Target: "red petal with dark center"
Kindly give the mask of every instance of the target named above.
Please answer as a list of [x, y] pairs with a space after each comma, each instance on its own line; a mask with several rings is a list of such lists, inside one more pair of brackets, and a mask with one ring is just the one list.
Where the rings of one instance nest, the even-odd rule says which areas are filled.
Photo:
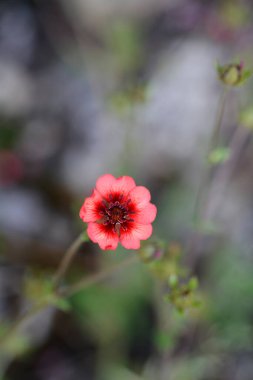
[[119, 239], [117, 234], [112, 232], [103, 225], [102, 224], [94, 223], [88, 223], [87, 233], [89, 237], [94, 243], [98, 243], [101, 249], [106, 250], [114, 250], [116, 249], [118, 245]]

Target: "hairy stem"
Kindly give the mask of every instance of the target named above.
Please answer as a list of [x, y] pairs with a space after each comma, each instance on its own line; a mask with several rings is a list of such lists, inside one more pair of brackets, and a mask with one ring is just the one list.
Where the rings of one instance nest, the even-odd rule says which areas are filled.
[[66, 273], [68, 268], [72, 261], [80, 246], [84, 240], [83, 237], [83, 233], [81, 233], [71, 245], [64, 255], [62, 260], [54, 276], [53, 281], [55, 288], [57, 288], [61, 280], [64, 276]]
[[[220, 133], [222, 125], [222, 122], [224, 114], [228, 91], [227, 87], [225, 87], [221, 96], [217, 113], [216, 118], [215, 125], [209, 143], [207, 151], [207, 159], [211, 152], [218, 146], [219, 142]], [[208, 166], [204, 173], [199, 186], [197, 193], [193, 216], [193, 219], [196, 223], [201, 213], [201, 206], [203, 199], [203, 195], [206, 189], [209, 180], [210, 174], [210, 166]]]
[[136, 262], [138, 260], [137, 259], [136, 255], [132, 255], [122, 262], [115, 264], [115, 265], [88, 277], [85, 278], [74, 284], [63, 290], [59, 290], [59, 295], [65, 297], [69, 297], [78, 292], [90, 286], [103, 280], [112, 274]]
[[224, 87], [224, 89], [221, 95], [221, 99], [220, 100], [218, 109], [215, 122], [215, 126], [210, 140], [208, 152], [209, 153], [218, 146], [223, 117], [224, 115], [225, 107], [227, 99], [228, 91], [228, 87]]

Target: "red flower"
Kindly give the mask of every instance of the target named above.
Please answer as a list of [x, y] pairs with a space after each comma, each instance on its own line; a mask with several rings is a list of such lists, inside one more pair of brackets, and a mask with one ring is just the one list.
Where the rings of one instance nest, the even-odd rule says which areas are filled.
[[136, 186], [135, 181], [130, 176], [124, 176], [117, 179], [110, 174], [106, 174], [98, 178], [95, 189], [90, 197], [86, 199], [80, 210], [80, 217], [83, 221], [88, 223], [88, 227], [87, 232], [89, 237], [93, 242], [98, 243], [101, 249], [108, 250], [115, 250], [119, 242], [127, 249], [140, 249], [140, 240], [146, 240], [151, 236], [152, 232], [151, 222], [155, 219], [157, 211], [156, 206], [150, 203], [151, 196], [149, 191], [144, 186]]

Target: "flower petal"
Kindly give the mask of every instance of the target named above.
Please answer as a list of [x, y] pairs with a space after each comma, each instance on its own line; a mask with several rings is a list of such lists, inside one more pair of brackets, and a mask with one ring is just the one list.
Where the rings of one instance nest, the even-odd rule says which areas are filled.
[[135, 223], [134, 224], [131, 231], [126, 232], [122, 231], [120, 238], [120, 243], [121, 241], [122, 246], [128, 249], [139, 249], [140, 247], [140, 240], [145, 240], [149, 238], [151, 236], [152, 232], [152, 226], [151, 224], [143, 225], [145, 224]]
[[96, 182], [96, 188], [103, 197], [106, 197], [111, 191], [112, 185], [115, 183], [116, 179], [115, 177], [110, 174], [106, 174], [102, 176], [98, 178], [98, 179]]
[[138, 186], [129, 192], [129, 197], [131, 200], [139, 210], [144, 209], [150, 201], [151, 197], [150, 193], [148, 189], [142, 186]]
[[136, 187], [136, 186], [135, 182], [133, 178], [129, 176], [124, 176], [117, 178], [116, 181], [115, 181], [112, 186], [112, 190], [113, 192], [127, 195], [132, 189]]
[[94, 243], [98, 243], [101, 249], [106, 250], [114, 250], [117, 248], [119, 239], [117, 234], [112, 233], [109, 231], [107, 231], [104, 225], [96, 223], [88, 223], [87, 233], [89, 237]]
[[141, 210], [134, 215], [133, 216], [135, 222], [142, 224], [148, 224], [152, 223], [155, 219], [156, 218], [157, 210], [156, 206], [150, 203], [148, 203], [146, 207]]
[[97, 192], [99, 191], [94, 190], [92, 195], [91, 196], [91, 197], [86, 198], [80, 210], [79, 217], [85, 222], [94, 222], [102, 217], [99, 213], [99, 205], [102, 201], [101, 195]]

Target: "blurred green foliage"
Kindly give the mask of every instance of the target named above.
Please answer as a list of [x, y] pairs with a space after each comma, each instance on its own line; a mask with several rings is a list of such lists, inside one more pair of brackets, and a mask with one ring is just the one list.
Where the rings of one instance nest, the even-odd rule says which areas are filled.
[[30, 347], [29, 342], [27, 338], [21, 334], [15, 331], [12, 333], [7, 335], [8, 332], [10, 327], [8, 323], [1, 322], [0, 327], [0, 358], [3, 357], [15, 357], [20, 356], [27, 352], [28, 351]]
[[216, 329], [216, 338], [213, 337], [213, 344], [219, 348], [230, 350], [234, 350], [249, 349], [252, 344], [252, 338], [253, 330], [251, 317], [253, 311], [252, 307], [253, 291], [252, 260], [251, 258], [241, 254], [240, 250], [236, 251], [231, 247], [228, 249], [224, 250], [216, 255], [212, 262], [209, 277], [216, 280], [212, 282], [209, 293], [209, 305], [207, 314], [207, 318]]
[[134, 70], [135, 71], [142, 62], [143, 50], [143, 44], [141, 35], [140, 30], [134, 22], [120, 21], [112, 24], [110, 29], [107, 31], [106, 40], [113, 59], [114, 63], [119, 70], [123, 73], [130, 73]]
[[54, 306], [62, 311], [66, 312], [71, 310], [71, 305], [67, 299], [61, 297], [56, 293], [54, 288], [54, 284], [52, 280], [52, 274], [50, 277], [47, 273], [41, 272], [40, 273], [36, 272], [37, 273], [31, 273], [26, 276], [25, 281], [25, 290], [24, 292], [26, 297], [34, 304], [44, 304]]
[[127, 87], [125, 90], [117, 92], [112, 96], [111, 100], [111, 104], [113, 107], [113, 109], [122, 114], [131, 112], [134, 106], [135, 106], [139, 105], [143, 103], [147, 100], [148, 92], [148, 87], [143, 84], [131, 84], [133, 85]]
[[209, 377], [210, 376], [215, 376], [215, 371], [220, 362], [218, 358], [214, 355], [201, 355], [189, 356], [182, 359], [175, 359], [171, 365], [168, 370], [170, 380], [201, 380], [207, 378], [207, 373]]
[[105, 285], [101, 286], [97, 285], [83, 291], [74, 296], [71, 301], [73, 309], [81, 323], [82, 326], [92, 332], [93, 336], [102, 344], [108, 344], [113, 341], [115, 346], [113, 350], [121, 349], [127, 345], [135, 328], [140, 328], [144, 329], [144, 334], [148, 333], [146, 324], [146, 316], [141, 317], [141, 308], [144, 303], [148, 302], [152, 288], [151, 278], [143, 268], [139, 265], [127, 272], [127, 276], [121, 276], [111, 280], [112, 284]]
[[251, 106], [243, 110], [240, 115], [240, 123], [246, 128], [252, 130], [253, 128], [253, 107]]
[[238, 29], [241, 27], [248, 25], [250, 22], [250, 11], [246, 3], [241, 3], [237, 1], [231, 0], [233, 1], [225, 1], [221, 2], [220, 11], [221, 18], [226, 25], [232, 28]]
[[219, 147], [210, 152], [208, 159], [209, 163], [215, 165], [223, 163], [229, 159], [230, 157], [231, 152], [229, 148], [225, 147]]

